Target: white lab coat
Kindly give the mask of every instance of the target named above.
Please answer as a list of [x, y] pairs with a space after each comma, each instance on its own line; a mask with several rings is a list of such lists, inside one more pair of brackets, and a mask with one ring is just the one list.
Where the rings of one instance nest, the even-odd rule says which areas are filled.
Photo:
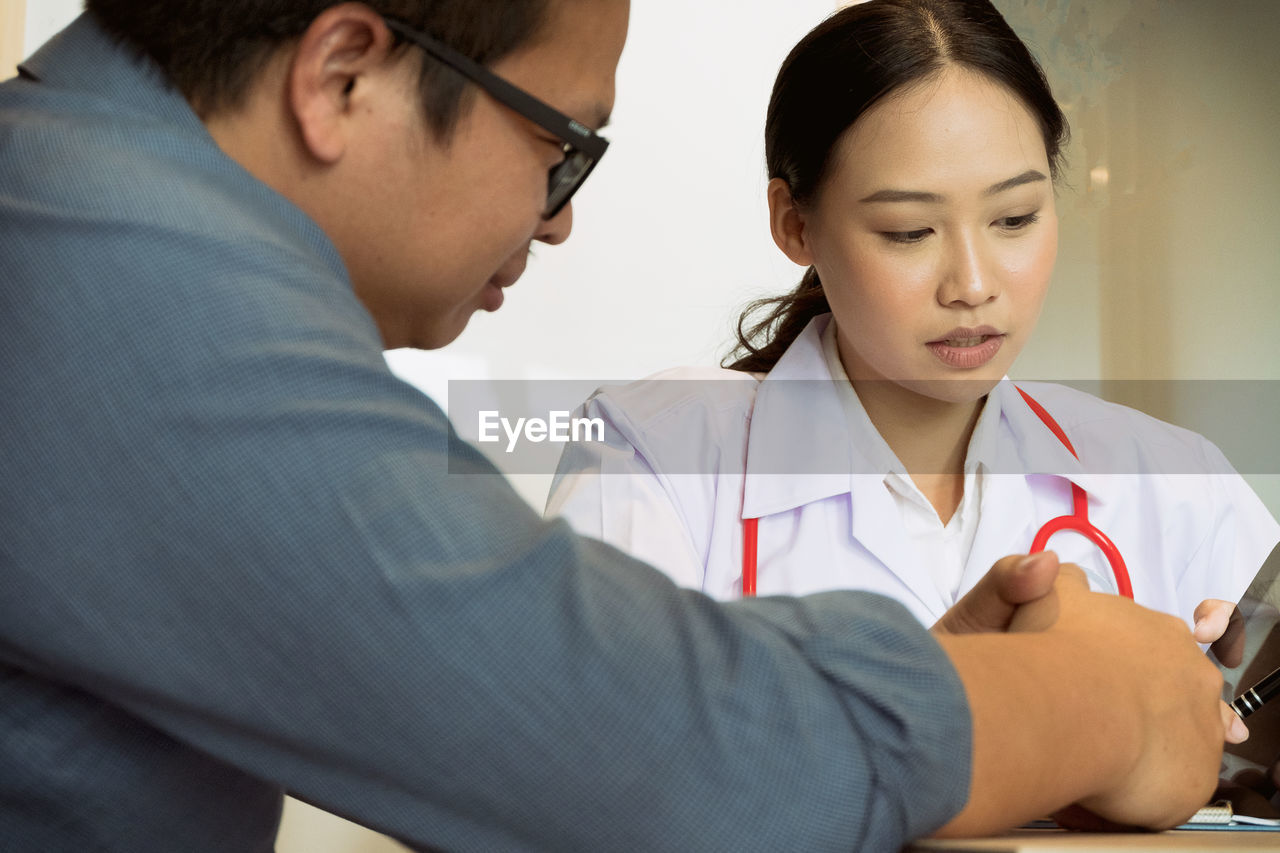
[[[568, 445], [551, 489], [546, 512], [565, 516], [578, 532], [609, 542], [660, 568], [678, 583], [723, 599], [741, 596], [743, 518], [758, 517], [758, 595], [803, 594], [842, 588], [875, 591], [902, 601], [925, 626], [934, 623], [952, 603], [911, 553], [900, 513], [874, 464], [850, 438], [849, 423], [823, 357], [820, 339], [830, 315], [813, 320], [765, 378], [723, 369], [683, 368], [598, 392], [582, 407], [584, 416], [605, 420], [605, 442]], [[1199, 435], [1065, 386], [1019, 382], [1059, 423], [1080, 455], [1078, 461], [1029, 408], [1008, 380], [993, 389], [1001, 408], [996, 444], [999, 459], [985, 475], [978, 526], [956, 594], [964, 595], [1001, 556], [1027, 551], [1038, 528], [1052, 517], [1071, 514], [1071, 482], [1087, 490], [1091, 521], [1114, 541], [1127, 564], [1137, 602], [1190, 620], [1195, 606], [1206, 597], [1237, 601], [1280, 537], [1280, 527], [1215, 446]], [[1111, 569], [1096, 547], [1079, 535], [1063, 531], [1048, 543], [1064, 561], [1081, 564], [1095, 589], [1116, 591]]]

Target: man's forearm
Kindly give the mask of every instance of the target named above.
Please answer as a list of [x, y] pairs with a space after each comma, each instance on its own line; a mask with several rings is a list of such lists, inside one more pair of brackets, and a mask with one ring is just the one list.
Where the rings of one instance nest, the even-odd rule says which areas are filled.
[[990, 834], [1050, 813], [1095, 792], [1133, 765], [1140, 734], [1136, 729], [1136, 718], [1109, 702], [1099, 679], [1093, 677], [1061, 638], [1044, 635], [983, 634], [940, 638], [964, 683], [973, 721], [973, 767], [969, 801], [939, 834], [954, 837]]

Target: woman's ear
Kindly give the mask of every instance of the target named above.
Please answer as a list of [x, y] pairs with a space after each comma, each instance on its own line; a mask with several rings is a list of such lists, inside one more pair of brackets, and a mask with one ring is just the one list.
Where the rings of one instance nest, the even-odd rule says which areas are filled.
[[767, 197], [770, 214], [770, 228], [775, 243], [789, 259], [802, 266], [812, 266], [814, 259], [807, 239], [805, 216], [793, 197], [789, 186], [783, 178], [772, 178], [767, 186]]
[[362, 3], [345, 3], [329, 8], [313, 20], [302, 36], [289, 68], [285, 93], [289, 110], [298, 126], [304, 147], [319, 161], [330, 165], [341, 158], [351, 137], [352, 123], [360, 118], [355, 105], [364, 92], [361, 84], [373, 79], [373, 73], [385, 69], [393, 44], [391, 34], [379, 15]]

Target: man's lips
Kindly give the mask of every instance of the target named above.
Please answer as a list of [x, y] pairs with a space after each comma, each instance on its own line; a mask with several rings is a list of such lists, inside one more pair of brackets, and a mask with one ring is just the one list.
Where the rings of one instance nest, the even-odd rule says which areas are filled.
[[491, 278], [488, 283], [493, 286], [500, 288], [506, 288], [512, 286], [522, 275], [524, 271], [523, 263], [518, 270], [507, 272], [500, 272]]
[[524, 272], [526, 264], [526, 257], [521, 257], [518, 264], [513, 264], [508, 268], [498, 271], [486, 284], [483, 290], [481, 309], [491, 312], [498, 310], [504, 302], [505, 297], [503, 290], [515, 284]]
[[525, 272], [529, 256], [527, 248], [526, 251], [513, 256], [506, 265], [497, 271], [487, 283], [500, 289], [512, 286]]

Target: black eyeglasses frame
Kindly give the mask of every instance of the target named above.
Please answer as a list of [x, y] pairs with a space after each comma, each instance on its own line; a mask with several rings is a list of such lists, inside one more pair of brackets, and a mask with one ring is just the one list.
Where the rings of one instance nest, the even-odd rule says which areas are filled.
[[564, 147], [565, 159], [551, 169], [548, 179], [548, 199], [542, 217], [549, 220], [558, 214], [570, 200], [603, 156], [609, 145], [608, 141], [587, 127], [499, 76], [463, 54], [440, 41], [393, 18], [384, 17], [385, 23], [392, 32], [418, 46], [431, 56], [447, 65], [473, 82], [500, 103], [529, 120], [560, 140]]

